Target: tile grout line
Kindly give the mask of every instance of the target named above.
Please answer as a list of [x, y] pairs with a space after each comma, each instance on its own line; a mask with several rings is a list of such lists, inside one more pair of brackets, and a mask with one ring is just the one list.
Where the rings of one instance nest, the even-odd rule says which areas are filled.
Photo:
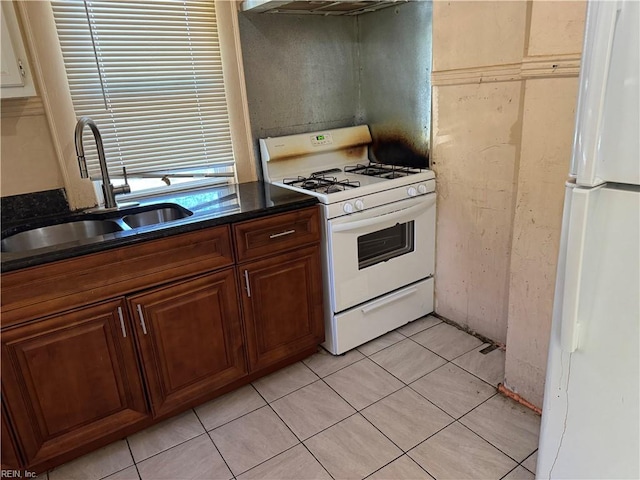
[[465, 428], [475, 435], [477, 436], [497, 450], [507, 457], [509, 459], [516, 463], [516, 467], [513, 468], [516, 468], [519, 464], [520, 463], [501, 449], [496, 446], [481, 435], [462, 423], [458, 420], [455, 421], [461, 426]]
[[363, 479], [364, 480], [365, 480], [369, 478], [373, 475], [380, 471], [394, 462], [405, 456], [412, 462], [416, 464], [419, 468], [425, 472], [430, 476], [435, 479], [424, 467], [410, 457], [406, 451], [402, 455], [383, 466], [373, 472]]
[[[326, 471], [330, 478], [335, 479], [327, 469], [315, 456], [299, 437], [295, 433], [284, 420], [280, 416], [275, 410], [269, 401], [267, 404], [274, 413], [287, 428], [298, 441], [298, 443], [287, 449], [275, 455], [255, 466], [248, 470], [247, 471], [257, 467], [283, 453], [294, 448], [299, 445], [303, 445], [303, 446], [312, 456], [325, 471]], [[266, 403], [266, 400], [258, 390], [258, 393], [263, 399]], [[312, 382], [312, 383], [300, 388], [300, 389], [317, 382], [317, 381]], [[285, 397], [290, 394], [285, 395], [276, 400], [278, 400]], [[320, 376], [318, 381], [322, 381], [322, 377], [321, 379]], [[293, 391], [289, 394], [294, 393]], [[247, 472], [242, 472], [243, 474]]]
[[501, 478], [500, 476], [500, 480], [504, 480], [507, 476], [514, 472], [520, 465], [519, 464], [515, 466], [504, 475]]
[[137, 465], [136, 466], [146, 461], [147, 460], [169, 451], [170, 450], [174, 448], [182, 445], [190, 441], [200, 437], [207, 434], [208, 433], [205, 429], [205, 432], [203, 432], [193, 437], [186, 440], [182, 441], [163, 450], [153, 454], [143, 459], [142, 459], [138, 462], [136, 462], [134, 457], [134, 465]]
[[[422, 378], [426, 376], [447, 365], [451, 361], [446, 361], [446, 363], [426, 373], [417, 379], [409, 383], [405, 383], [405, 382], [394, 375], [390, 372], [384, 367], [378, 364], [372, 359], [368, 358], [381, 368], [398, 380], [405, 386], [377, 400], [363, 409], [373, 405], [378, 402], [402, 389], [403, 388], [407, 387], [419, 395], [431, 404], [449, 416], [455, 419], [453, 416], [427, 398], [419, 392], [414, 389], [411, 384], [416, 382]], [[425, 348], [427, 347], [422, 347]], [[436, 352], [431, 352], [434, 353]], [[445, 357], [440, 357], [443, 358]]]
[[538, 450], [538, 448], [537, 448], [521, 462], [518, 464], [521, 466], [526, 470], [534, 475], [535, 475], [535, 472], [533, 472], [528, 468], [523, 465], [523, 463], [536, 453]]
[[127, 436], [125, 439], [127, 446], [131, 455], [132, 461], [133, 461], [133, 465], [137, 473], [139, 479], [143, 479], [142, 478], [141, 474], [134, 457], [133, 452]]
[[[425, 346], [420, 343], [411, 336], [412, 337], [406, 337], [415, 343], [426, 349], [432, 353], [442, 358], [448, 362], [452, 362], [462, 356], [463, 356], [479, 347], [478, 346], [474, 346], [474, 347], [454, 357], [450, 360]], [[417, 333], [421, 333], [423, 332], [419, 332]]]
[[443, 322], [441, 321], [438, 323], [430, 326], [416, 332], [411, 335], [407, 335], [400, 332], [399, 329], [403, 328], [412, 322], [406, 324], [382, 335], [370, 341], [371, 342], [376, 340], [390, 333], [394, 332], [399, 334], [404, 337], [404, 338], [382, 348], [370, 354], [367, 354], [358, 349], [364, 345], [354, 348], [367, 357], [369, 357], [377, 353], [389, 348], [406, 339], [412, 336], [425, 331], [438, 325]]
[[[470, 410], [459, 417], [456, 417], [452, 414], [448, 412], [441, 407], [436, 404], [428, 398], [418, 391], [417, 391], [411, 384], [406, 386], [419, 395], [424, 399], [433, 405], [444, 413], [456, 420], [460, 418], [468, 413], [472, 410], [476, 408], [482, 403], [489, 399], [487, 399], [483, 401], [478, 405], [474, 407]], [[490, 398], [497, 394], [497, 390]]]
[[[455, 324], [450, 323], [444, 321], [438, 317], [434, 317], [441, 321], [434, 325], [432, 325], [409, 336], [405, 335], [398, 331], [401, 327], [396, 328], [398, 329], [393, 330], [408, 338], [422, 346], [431, 352], [439, 356], [452, 363], [456, 360], [463, 356], [480, 347], [475, 347], [449, 360], [416, 341], [412, 337], [429, 329], [441, 324], [449, 325], [464, 333], [481, 341], [483, 345], [487, 344], [497, 346], [497, 343], [487, 338], [483, 339], [476, 336], [472, 334], [461, 328]], [[453, 364], [462, 369], [486, 383], [495, 388], [497, 387], [492, 384], [478, 375], [462, 366], [455, 363]]]
[[[406, 451], [401, 448], [365, 416], [361, 412], [399, 391], [407, 387], [414, 391], [410, 386], [401, 380], [398, 379], [404, 386], [399, 389], [394, 391], [359, 410], [352, 405], [345, 399], [338, 392], [325, 382], [325, 384], [356, 411], [351, 415], [318, 432], [310, 437], [311, 438], [326, 430], [351, 417], [358, 414], [363, 418], [402, 452], [402, 454], [394, 459], [390, 462], [371, 473], [367, 476], [373, 475], [377, 471], [383, 468], [387, 465], [400, 458], [404, 455], [408, 456], [408, 452], [412, 450], [452, 424], [456, 422], [456, 419], [424, 397], [417, 392], [416, 392], [430, 404], [436, 407], [452, 419], [452, 421], [423, 440], [413, 447]], [[429, 472], [409, 456], [419, 467], [433, 477]], [[383, 370], [387, 371], [382, 366]], [[367, 355], [365, 358], [369, 358]], [[392, 375], [389, 371], [388, 373]]]
[[[497, 385], [494, 385], [490, 383], [473, 372], [460, 365], [456, 364], [451, 361], [452, 364], [461, 369], [480, 380], [486, 384], [492, 387], [497, 389]], [[458, 358], [460, 357], [456, 357], [456, 359]], [[469, 353], [471, 352], [466, 352]]]
[[[448, 424], [447, 425], [448, 426], [455, 422], [457, 419], [432, 402], [427, 398], [422, 395], [411, 387], [410, 384], [405, 383], [405, 382], [397, 377], [387, 370], [382, 366], [378, 364], [373, 360], [366, 355], [364, 355], [366, 356], [362, 359], [356, 362], [354, 362], [354, 364], [359, 362], [360, 361], [364, 360], [365, 357], [375, 363], [375, 365], [379, 366], [381, 368], [386, 372], [395, 378], [404, 386], [382, 397], [370, 404], [366, 406], [359, 410], [345, 399], [342, 395], [334, 389], [325, 381], [325, 384], [332, 390], [341, 398], [355, 410], [356, 410], [356, 413], [360, 413], [363, 418], [364, 418], [371, 423], [361, 412], [367, 408], [368, 408], [383, 400], [392, 395], [396, 393], [404, 388], [409, 388], [416, 393], [426, 400], [427, 402], [440, 410], [448, 416], [452, 418], [454, 420]], [[314, 436], [323, 431], [328, 429], [346, 419], [354, 415], [351, 415], [340, 421], [335, 423], [332, 425], [313, 435]], [[421, 377], [418, 378], [421, 378], [444, 366], [448, 363], [452, 363], [450, 362], [445, 359], [446, 363], [427, 373]], [[402, 451], [404, 452], [404, 450], [397, 445], [390, 439], [388, 439]], [[437, 433], [443, 429], [440, 429], [432, 435], [427, 438], [430, 438]], [[380, 431], [376, 426], [372, 424], [378, 431]], [[381, 433], [387, 438], [385, 434], [383, 432], [379, 432]], [[421, 331], [424, 331], [428, 329], [432, 327], [429, 327], [428, 328]], [[427, 348], [419, 344], [422, 347], [426, 349]], [[324, 381], [324, 378], [320, 379]], [[373, 354], [378, 353], [377, 351]], [[400, 342], [396, 342], [396, 344], [398, 343]], [[435, 355], [435, 352], [431, 352], [434, 353]], [[436, 325], [431, 326], [433, 327], [434, 326]], [[446, 426], [445, 427], [442, 428], [446, 428]], [[408, 338], [410, 337], [405, 337]], [[394, 345], [389, 345], [392, 346]], [[445, 357], [440, 357], [443, 358]], [[329, 376], [328, 374], [327, 377]], [[415, 380], [416, 381], [419, 379]], [[424, 441], [427, 439], [423, 440]]]
[[[461, 422], [459, 422], [462, 418], [470, 414], [470, 413], [500, 394], [500, 392], [496, 392], [496, 393], [479, 404], [457, 419], [456, 421], [472, 432], [477, 435], [498, 450], [514, 461], [519, 465], [532, 455], [538, 450], [537, 446], [533, 451], [526, 455], [522, 461], [517, 460], [487, 439], [482, 436], [482, 435], [471, 428], [465, 425]], [[528, 471], [530, 471], [526, 467], [522, 467]]]
[[[197, 407], [193, 409], [196, 415], [202, 424], [204, 428], [207, 433], [217, 429], [230, 423], [249, 414], [254, 412], [259, 409], [262, 408], [268, 404], [263, 397], [263, 401], [265, 401], [265, 404], [258, 407], [248, 412], [246, 412], [239, 416], [221, 424], [211, 429], [207, 430], [199, 416], [196, 411]], [[226, 394], [216, 398], [211, 401], [213, 401], [222, 398], [228, 394], [235, 392], [233, 391]], [[248, 384], [255, 390], [258, 395], [260, 395], [252, 384]], [[209, 402], [207, 402], [204, 404], [198, 406], [206, 405], [205, 404]]]
[[222, 454], [222, 453], [217, 446], [206, 427], [200, 418], [195, 409], [194, 407], [192, 410], [194, 413], [196, 417], [202, 426], [204, 430], [206, 435], [208, 436], [214, 447], [218, 453], [231, 474], [232, 476], [231, 478], [235, 480], [236, 476], [231, 469], [227, 461]]
[[[475, 375], [471, 372], [468, 372], [468, 373], [482, 381], [496, 390], [494, 394], [489, 397], [481, 402], [459, 417], [455, 417], [434, 403], [415, 389], [415, 388], [410, 385], [414, 383], [437, 370], [444, 367], [448, 364], [451, 364], [467, 372], [467, 370], [462, 367], [461, 367], [456, 364], [452, 361], [474, 350], [479, 347], [475, 347], [468, 351], [467, 351], [456, 357], [451, 360], [447, 360], [446, 358], [442, 357], [441, 358], [445, 359], [446, 363], [427, 373], [409, 384], [406, 384], [406, 386], [426, 400], [442, 411], [446, 414], [453, 418], [454, 418], [454, 422], [451, 422], [448, 426], [452, 423], [458, 422], [462, 425], [463, 424], [457, 421], [467, 415], [498, 394], [497, 388], [480, 378]], [[436, 352], [433, 352], [426, 347], [425, 347], [411, 338], [412, 337], [407, 337], [419, 345], [435, 354], [439, 356]], [[486, 441], [496, 448], [491, 442], [489, 442], [474, 431], [468, 427], [465, 428], [467, 428], [474, 433], [479, 436], [484, 440]], [[428, 329], [426, 329], [419, 332], [416, 333], [416, 334], [426, 330]], [[437, 325], [433, 325], [431, 328]], [[524, 459], [528, 458], [528, 456]], [[378, 402], [373, 402], [376, 403]], [[502, 451], [500, 450], [503, 453]]]
[[[507, 453], [477, 432], [466, 425], [459, 421], [463, 417], [461, 417], [455, 421], [468, 430], [476, 435], [506, 456], [513, 461], [518, 465], [522, 463], [517, 460]], [[532, 452], [527, 455], [523, 461], [530, 456], [534, 452]], [[487, 401], [483, 402], [484, 403]]]
[[[291, 430], [287, 424], [280, 417], [263, 395], [253, 384], [253, 381], [251, 384], [258, 394], [266, 404], [260, 408], [268, 407], [276, 416], [287, 428], [292, 434], [297, 441], [298, 439], [298, 443], [292, 446], [277, 454], [270, 457], [248, 469], [242, 472], [240, 472], [237, 476], [232, 470], [232, 474], [236, 477], [245, 473], [259, 466], [281, 454], [293, 448], [301, 443], [296, 435]], [[279, 398], [285, 398], [284, 397]], [[305, 387], [300, 387], [303, 388]], [[294, 392], [289, 392], [292, 393]]]
[[[435, 352], [426, 347], [410, 337], [406, 337], [410, 340], [426, 349], [430, 352], [444, 359], [448, 363], [450, 363], [470, 374], [493, 388], [497, 388], [497, 386], [493, 385], [484, 379], [480, 377], [476, 374], [457, 364], [453, 362], [463, 356], [473, 351], [480, 347], [475, 347], [449, 360]], [[431, 371], [420, 377], [421, 378], [446, 365], [444, 364]]]
[[426, 330], [434, 327], [442, 323], [445, 323], [439, 318], [434, 316], [438, 321], [438, 323], [429, 326], [410, 335], [407, 335], [399, 331], [401, 329], [407, 326], [412, 323], [427, 317], [429, 316], [433, 316], [433, 312], [417, 319], [407, 323], [391, 331], [396, 331], [407, 338], [422, 332]]
[[[397, 392], [407, 385], [400, 381], [404, 386], [399, 389], [394, 391], [361, 409], [360, 411], [346, 399], [322, 378], [319, 379], [341, 399], [355, 411], [346, 417], [326, 427], [305, 439], [300, 441], [316, 460], [327, 472], [332, 478], [334, 478], [328, 471], [326, 467], [318, 460], [305, 443], [308, 440], [320, 434], [346, 420], [356, 415], [360, 414], [361, 417], [370, 424], [403, 453], [399, 456], [393, 459], [392, 461], [396, 460], [406, 453], [374, 425], [361, 413], [361, 411]], [[347, 366], [351, 366], [367, 358], [366, 354], [363, 358]], [[272, 408], [276, 414], [286, 425], [286, 423], [275, 411], [276, 410]], [[339, 370], [326, 376], [325, 378], [338, 372]], [[292, 432], [296, 438], [300, 438], [296, 434]], [[368, 475], [372, 475], [375, 471]]]
[[[322, 378], [318, 374], [309, 367], [301, 360], [291, 365], [290, 366], [296, 365], [296, 363], [300, 363], [304, 365], [308, 369], [318, 378], [309, 383], [295, 389], [279, 397], [273, 399], [272, 401], [276, 401], [309, 385], [316, 382], [317, 380]], [[266, 399], [263, 395], [254, 384], [255, 381], [250, 383], [250, 384], [263, 399], [268, 405], [270, 402], [266, 400]], [[277, 373], [282, 370], [277, 371], [272, 373]], [[257, 380], [269, 377], [263, 377]], [[287, 368], [289, 367], [284, 367]]]
[[[353, 361], [353, 362], [341, 367], [334, 371], [323, 376], [321, 376], [305, 363], [305, 367], [306, 366], [310, 369], [321, 379], [323, 379], [340, 371], [350, 366], [363, 360], [369, 357], [364, 354], [355, 348], [348, 352], [354, 351], [358, 351], [363, 357]], [[330, 353], [327, 353], [333, 357], [339, 357], [348, 353], [347, 351], [345, 354], [338, 355], [334, 355]], [[312, 357], [307, 357], [307, 359], [300, 360], [303, 364], [305, 360]]]
[[[391, 392], [368, 405], [360, 409], [353, 405], [336, 390], [329, 384], [325, 380], [325, 384], [332, 390], [342, 399], [358, 413], [368, 407], [375, 404], [393, 394], [397, 392], [403, 388], [407, 385], [396, 377], [394, 375], [394, 378], [401, 382], [403, 386]], [[384, 368], [380, 367], [387, 373], [393, 376], [390, 372], [386, 371]], [[374, 364], [378, 366], [378, 364]]]

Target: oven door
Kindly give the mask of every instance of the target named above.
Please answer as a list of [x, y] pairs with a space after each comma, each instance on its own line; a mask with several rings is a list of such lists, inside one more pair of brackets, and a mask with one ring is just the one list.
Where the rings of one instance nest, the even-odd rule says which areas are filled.
[[329, 272], [331, 280], [331, 301], [333, 312], [337, 313], [432, 275], [434, 271], [435, 255], [435, 211], [436, 193], [431, 193], [330, 220], [328, 224], [329, 258]]

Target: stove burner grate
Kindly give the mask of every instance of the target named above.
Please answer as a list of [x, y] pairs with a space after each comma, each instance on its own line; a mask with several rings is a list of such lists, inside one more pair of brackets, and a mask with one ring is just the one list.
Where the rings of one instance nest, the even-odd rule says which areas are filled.
[[353, 173], [383, 178], [391, 179], [408, 176], [414, 174], [420, 173], [422, 169], [411, 167], [371, 163], [368, 165], [358, 164], [344, 167], [344, 171], [347, 173]]
[[297, 186], [307, 190], [328, 194], [359, 187], [360, 183], [356, 181], [343, 180], [339, 180], [335, 177], [324, 175], [324, 172], [316, 172], [309, 177], [285, 178], [282, 182], [287, 185]]

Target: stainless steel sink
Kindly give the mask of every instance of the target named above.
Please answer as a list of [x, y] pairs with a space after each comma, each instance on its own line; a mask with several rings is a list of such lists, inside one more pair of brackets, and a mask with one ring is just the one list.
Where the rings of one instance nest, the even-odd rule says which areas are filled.
[[99, 236], [105, 234], [117, 232], [123, 230], [116, 222], [109, 220], [84, 220], [82, 221], [75, 221], [36, 228], [11, 235], [1, 241], [1, 250], [4, 252], [18, 252], [36, 249]]
[[193, 213], [177, 205], [164, 205], [160, 206], [156, 206], [148, 210], [124, 216], [122, 219], [125, 224], [132, 228], [137, 228], [145, 226], [165, 223], [185, 218], [192, 215]]

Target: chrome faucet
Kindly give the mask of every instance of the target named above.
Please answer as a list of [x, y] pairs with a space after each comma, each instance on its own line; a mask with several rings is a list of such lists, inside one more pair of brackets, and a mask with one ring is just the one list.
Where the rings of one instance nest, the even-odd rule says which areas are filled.
[[123, 166], [125, 184], [121, 186], [115, 187], [111, 184], [107, 167], [101, 135], [97, 126], [91, 118], [84, 116], [79, 119], [75, 128], [75, 146], [79, 164], [80, 172], [82, 178], [89, 178], [86, 160], [84, 155], [83, 138], [83, 131], [85, 126], [89, 126], [93, 134], [96, 144], [98, 157], [102, 178], [102, 187], [105, 203], [105, 208], [116, 208], [117, 204], [115, 199], [115, 195], [125, 193], [130, 193], [130, 187], [127, 182], [126, 170]]

